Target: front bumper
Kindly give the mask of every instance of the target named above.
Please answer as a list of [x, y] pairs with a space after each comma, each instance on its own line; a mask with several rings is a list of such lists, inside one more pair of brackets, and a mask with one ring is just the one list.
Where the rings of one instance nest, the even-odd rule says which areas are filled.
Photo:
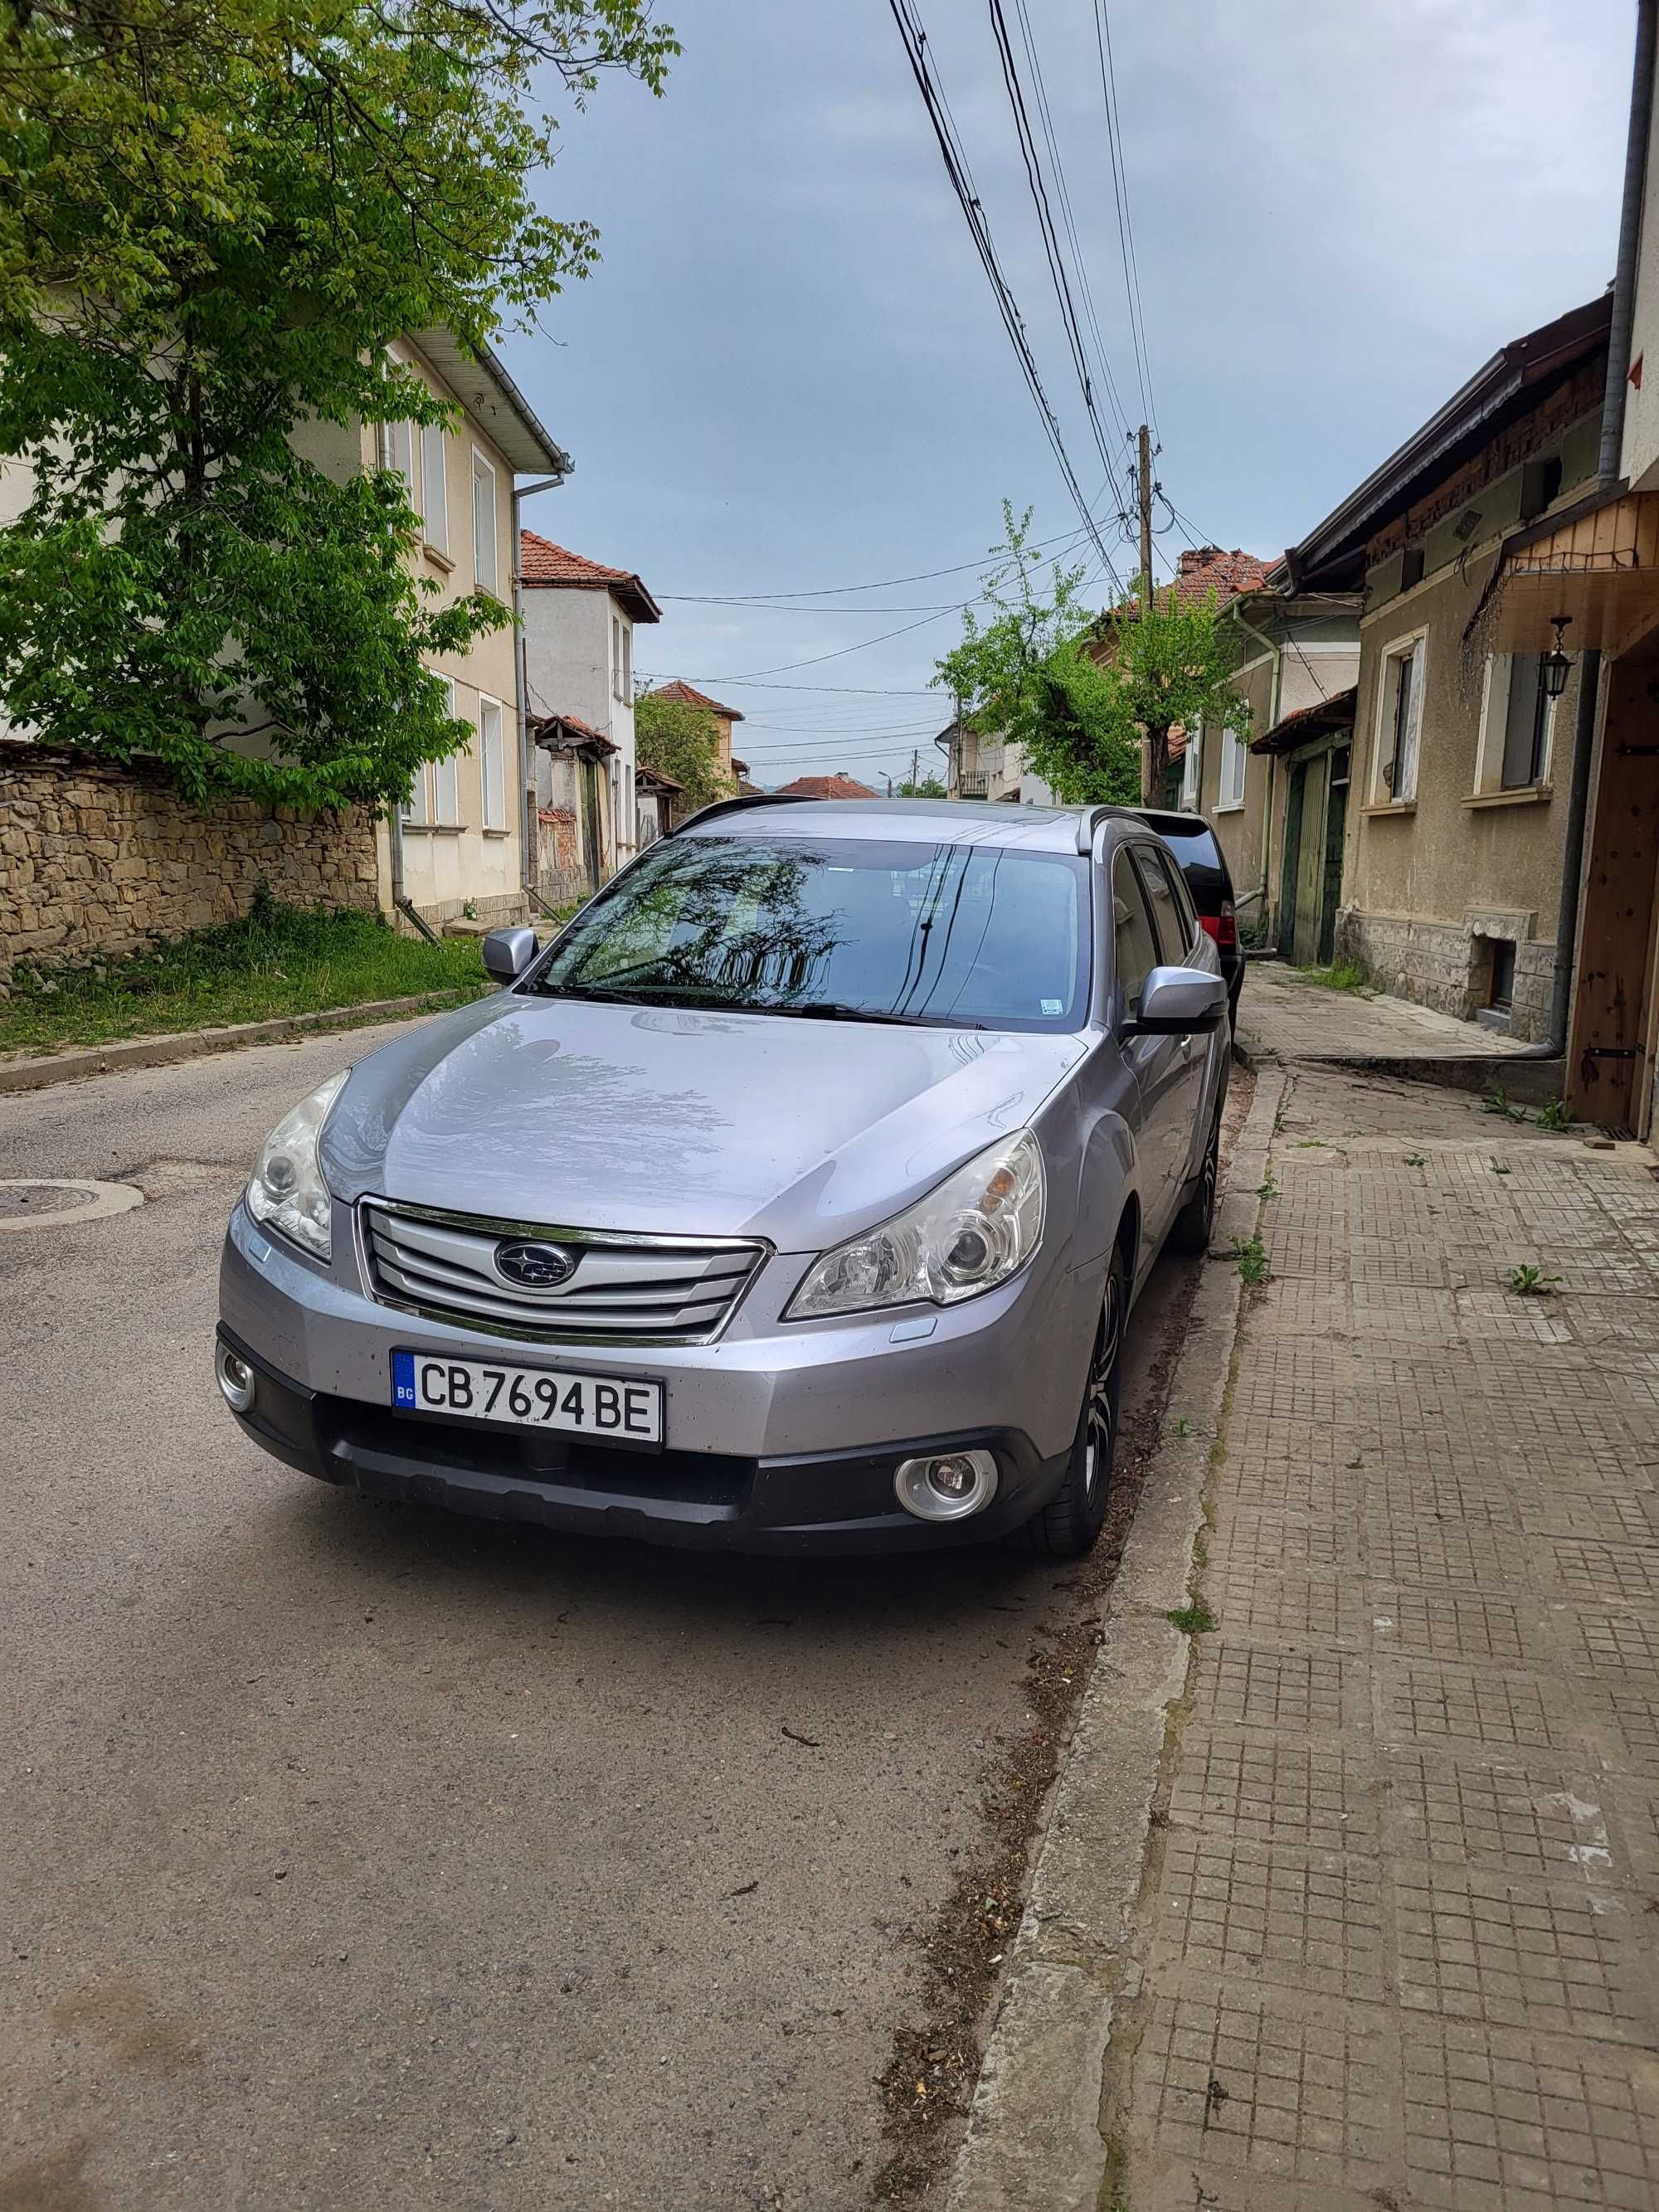
[[[1063, 1252], [987, 1296], [942, 1311], [789, 1326], [778, 1317], [806, 1261], [774, 1259], [717, 1343], [691, 1347], [507, 1344], [380, 1304], [360, 1282], [352, 1240], [337, 1217], [334, 1267], [314, 1267], [259, 1231], [239, 1204], [227, 1237], [221, 1277], [221, 1339], [258, 1371], [254, 1403], [239, 1422], [264, 1449], [309, 1474], [378, 1497], [415, 1500], [475, 1515], [680, 1545], [774, 1552], [923, 1548], [984, 1540], [1022, 1522], [1051, 1499], [1066, 1471], [1098, 1299], [1069, 1273]], [[398, 1412], [388, 1402], [391, 1351], [404, 1346], [470, 1358], [489, 1355], [665, 1381], [667, 1449], [647, 1454], [481, 1423]], [[988, 1508], [963, 1522], [922, 1522], [897, 1504], [892, 1476], [902, 1458], [975, 1446], [995, 1454], [999, 1491]]]
[[[1065, 1473], [1067, 1454], [1045, 1462], [1018, 1431], [981, 1430], [838, 1453], [750, 1459], [682, 1451], [638, 1453], [477, 1422], [441, 1419], [313, 1391], [280, 1374], [222, 1324], [218, 1340], [256, 1369], [254, 1401], [237, 1422], [263, 1449], [300, 1471], [372, 1498], [419, 1503], [483, 1518], [528, 1522], [558, 1530], [642, 1538], [661, 1545], [780, 1553], [925, 1548], [985, 1540], [1018, 1525], [1052, 1498]], [[897, 1506], [892, 1480], [898, 1462], [909, 1456], [978, 1447], [994, 1451], [1000, 1473], [997, 1496], [985, 1510], [964, 1522], [926, 1523]]]

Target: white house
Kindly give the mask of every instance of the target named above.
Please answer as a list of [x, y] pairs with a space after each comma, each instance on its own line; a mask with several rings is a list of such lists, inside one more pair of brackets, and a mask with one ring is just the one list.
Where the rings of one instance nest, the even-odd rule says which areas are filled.
[[574, 845], [562, 836], [544, 841], [544, 851], [571, 852], [589, 882], [596, 882], [633, 856], [641, 842], [636, 784], [633, 634], [635, 624], [659, 622], [660, 610], [638, 574], [588, 559], [527, 530], [520, 532], [520, 588], [527, 716], [538, 732], [537, 798], [543, 815], [556, 814], [560, 833], [574, 827]]

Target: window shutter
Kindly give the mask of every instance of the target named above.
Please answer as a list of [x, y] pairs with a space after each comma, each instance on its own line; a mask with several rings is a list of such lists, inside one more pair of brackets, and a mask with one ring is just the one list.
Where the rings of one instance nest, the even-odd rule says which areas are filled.
[[1518, 653], [1511, 655], [1500, 788], [1523, 789], [1536, 781], [1541, 769], [1543, 733], [1547, 726], [1547, 699], [1541, 684], [1540, 655], [1536, 653]]
[[1402, 663], [1401, 680], [1409, 685], [1407, 707], [1400, 757], [1396, 769], [1395, 798], [1403, 800], [1413, 798], [1415, 792], [1423, 693], [1423, 650], [1420, 643], [1413, 648]]
[[477, 588], [493, 593], [498, 592], [497, 539], [495, 471], [483, 457], [475, 452], [472, 462], [472, 488], [475, 583]]
[[447, 556], [449, 550], [449, 534], [447, 477], [447, 437], [441, 424], [423, 424], [421, 434], [422, 498], [425, 538], [428, 544]]
[[507, 828], [504, 769], [502, 709], [496, 702], [479, 700], [483, 825], [485, 829], [501, 830]]

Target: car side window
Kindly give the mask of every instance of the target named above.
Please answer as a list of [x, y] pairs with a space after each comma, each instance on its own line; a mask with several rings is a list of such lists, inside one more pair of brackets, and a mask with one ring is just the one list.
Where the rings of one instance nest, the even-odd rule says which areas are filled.
[[1120, 851], [1114, 862], [1112, 882], [1115, 952], [1115, 974], [1126, 1014], [1132, 1018], [1139, 1012], [1141, 994], [1149, 974], [1159, 963], [1158, 945], [1139, 878], [1127, 849]]
[[1161, 863], [1162, 857], [1154, 848], [1142, 848], [1136, 852], [1136, 860], [1146, 888], [1148, 904], [1160, 950], [1159, 958], [1164, 964], [1178, 965], [1185, 963], [1188, 941], [1185, 934], [1182, 914]]
[[1167, 878], [1180, 921], [1183, 949], [1178, 958], [1184, 962], [1193, 948], [1200, 927], [1190, 892], [1178, 864], [1167, 854], [1160, 853], [1156, 856], [1159, 866]]

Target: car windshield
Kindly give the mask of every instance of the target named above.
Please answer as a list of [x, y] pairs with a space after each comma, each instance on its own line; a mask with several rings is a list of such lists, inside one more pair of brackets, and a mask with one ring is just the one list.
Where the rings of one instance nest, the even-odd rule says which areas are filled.
[[1089, 928], [1085, 863], [1069, 855], [938, 842], [697, 835], [662, 839], [617, 884], [582, 909], [526, 987], [544, 994], [625, 1002], [993, 1029], [1060, 1030], [1081, 1027], [1087, 1002]]

